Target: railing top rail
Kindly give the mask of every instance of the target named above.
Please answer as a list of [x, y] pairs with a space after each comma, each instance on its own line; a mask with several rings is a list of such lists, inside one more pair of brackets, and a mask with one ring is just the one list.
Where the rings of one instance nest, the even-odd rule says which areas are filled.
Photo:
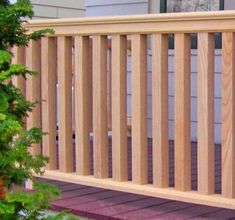
[[186, 33], [205, 32], [235, 31], [235, 11], [200, 12], [172, 13], [160, 14], [131, 15], [125, 16], [90, 17], [80, 18], [53, 19], [47, 20], [33, 20], [24, 26], [31, 32], [42, 28], [49, 27], [54, 29], [56, 35], [74, 35], [78, 34], [82, 35], [109, 34], [126, 34], [141, 33], [145, 34], [150, 33], [175, 33], [182, 32]]

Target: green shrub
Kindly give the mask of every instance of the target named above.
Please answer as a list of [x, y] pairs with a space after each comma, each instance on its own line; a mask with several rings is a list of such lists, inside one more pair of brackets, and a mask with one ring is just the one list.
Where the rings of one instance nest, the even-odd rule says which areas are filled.
[[[48, 161], [48, 158], [41, 156], [32, 156], [29, 152], [29, 147], [33, 144], [40, 143], [43, 133], [39, 128], [34, 128], [24, 131], [24, 119], [37, 103], [32, 103], [26, 100], [19, 89], [14, 86], [11, 81], [13, 76], [18, 76], [35, 75], [36, 73], [27, 69], [24, 65], [11, 64], [11, 60], [14, 55], [7, 49], [13, 46], [27, 45], [28, 41], [38, 39], [45, 34], [53, 33], [51, 29], [46, 29], [27, 35], [27, 30], [21, 26], [34, 14], [29, 0], [19, 0], [14, 4], [10, 4], [9, 0], [0, 0], [0, 91], [0, 219], [4, 220], [33, 219], [74, 219], [76, 218], [63, 213], [56, 216], [43, 216], [42, 211], [48, 208], [51, 200], [59, 195], [59, 190], [55, 187], [47, 184], [37, 183], [33, 177], [33, 173], [39, 175], [43, 173], [43, 168]], [[21, 186], [28, 178], [34, 182], [34, 192], [26, 192], [22, 190], [16, 190], [17, 186]]]

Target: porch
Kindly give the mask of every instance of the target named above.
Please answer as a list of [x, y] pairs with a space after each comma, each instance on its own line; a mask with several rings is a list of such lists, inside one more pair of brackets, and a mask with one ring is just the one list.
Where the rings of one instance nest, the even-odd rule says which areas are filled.
[[[235, 11], [222, 11], [224, 12], [190, 13], [94, 18], [88, 18], [33, 21], [25, 27], [32, 31], [47, 27], [55, 29], [55, 35], [45, 37], [40, 41], [32, 41], [27, 48], [14, 48], [15, 56], [13, 63], [24, 63], [31, 69], [41, 73], [39, 78], [28, 77], [26, 81], [20, 77], [12, 80], [20, 88], [29, 100], [45, 100], [35, 108], [26, 121], [26, 127], [38, 126], [50, 134], [43, 137], [43, 142], [32, 149], [32, 154], [42, 154], [50, 157], [50, 161], [46, 169], [45, 178], [115, 190], [123, 192], [212, 206], [235, 209], [235, 203], [235, 98], [234, 90], [235, 76], [235, 34]], [[221, 109], [221, 144], [215, 144], [214, 137], [215, 130], [214, 117], [216, 110], [214, 96], [217, 89], [214, 82], [215, 50], [215, 36], [218, 32], [222, 35], [222, 48], [218, 49], [221, 54], [222, 80], [220, 89], [222, 94]], [[196, 50], [197, 56], [197, 107], [196, 111], [197, 125], [196, 143], [192, 143], [191, 132], [191, 111], [191, 34], [195, 35], [198, 41]], [[174, 47], [171, 51], [174, 55], [174, 90], [173, 107], [169, 105], [169, 83], [168, 71], [169, 67], [168, 56], [169, 48], [168, 39], [169, 35], [174, 35]], [[169, 123], [169, 112], [173, 109], [174, 122], [171, 130]], [[128, 79], [131, 84], [131, 99], [127, 99]], [[152, 105], [147, 104], [147, 96], [151, 90]], [[151, 63], [151, 80], [148, 80], [148, 63]], [[131, 79], [127, 77], [128, 64], [131, 70]], [[148, 120], [149, 113], [153, 117]], [[174, 133], [171, 141], [170, 133]]]
[[[66, 210], [76, 215], [94, 219], [107, 220], [111, 219], [113, 220], [130, 219], [132, 220], [153, 219], [221, 219], [226, 220], [235, 218], [235, 210], [217, 208], [204, 205], [199, 205], [191, 203], [180, 202], [167, 199], [155, 198], [151, 196], [147, 196], [117, 191], [110, 189], [100, 188], [66, 182], [66, 180], [60, 181], [39, 178], [39, 181], [48, 182], [58, 186], [62, 193], [61, 198], [58, 199], [52, 202], [52, 209], [56, 211]], [[217, 145], [215, 155], [216, 155], [215, 186], [216, 193], [221, 193], [221, 160], [220, 156], [221, 152], [221, 146]], [[192, 186], [193, 190], [197, 190], [197, 167], [196, 162], [197, 158], [196, 143], [192, 143]], [[174, 143], [170, 141], [170, 186], [174, 187]], [[152, 162], [151, 139], [148, 140], [149, 176], [149, 182], [152, 183]], [[110, 176], [112, 176], [111, 165], [111, 141], [109, 141], [109, 155], [110, 161], [109, 166]], [[129, 165], [130, 167], [131, 155], [131, 140], [129, 139], [128, 144]], [[129, 171], [129, 179], [131, 179], [131, 174]], [[92, 169], [90, 173], [94, 173]]]

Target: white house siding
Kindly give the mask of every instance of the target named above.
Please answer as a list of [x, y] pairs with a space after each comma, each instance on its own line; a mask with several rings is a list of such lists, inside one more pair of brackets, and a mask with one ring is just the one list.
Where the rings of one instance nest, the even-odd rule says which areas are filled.
[[[215, 115], [214, 119], [215, 123], [215, 134], [214, 139], [216, 143], [220, 143], [221, 137], [220, 132], [221, 134], [221, 50], [216, 50], [215, 53], [215, 98], [214, 100], [215, 104], [214, 109], [215, 107]], [[192, 50], [191, 54], [191, 137], [193, 141], [197, 140], [197, 50]], [[169, 78], [169, 138], [173, 140], [174, 138], [174, 51], [170, 49], [169, 54], [168, 64]], [[152, 61], [151, 50], [148, 53], [148, 80], [147, 78], [148, 85], [148, 89], [147, 93], [148, 113], [147, 117], [148, 119], [148, 136], [152, 138], [152, 73], [151, 75], [152, 67]], [[128, 60], [127, 71], [127, 100], [128, 106], [127, 111], [128, 117], [131, 117], [131, 59], [129, 56]]]
[[[87, 12], [87, 16], [117, 15], [130, 14], [140, 14], [147, 13], [148, 9], [147, 1], [143, 0], [119, 0], [86, 0], [85, 4]], [[221, 140], [221, 50], [215, 50], [215, 107], [215, 115], [214, 119], [215, 123], [215, 142], [220, 144]], [[197, 50], [192, 50], [191, 53], [191, 137], [193, 141], [197, 139]], [[168, 64], [169, 74], [169, 138], [174, 140], [174, 52], [172, 49], [169, 53], [169, 60]], [[151, 70], [152, 62], [151, 49], [148, 52], [148, 136], [152, 138], [152, 99]], [[129, 55], [128, 59], [127, 76], [127, 93], [127, 106], [128, 104], [127, 112], [129, 117], [131, 117], [131, 59]], [[235, 0], [231, 1], [225, 1], [225, 9], [235, 8]], [[155, 10], [150, 10], [151, 11], [157, 11]]]
[[148, 0], [85, 0], [86, 14], [86, 16], [102, 16], [121, 15], [140, 14], [144, 14], [148, 13]]
[[225, 0], [224, 3], [225, 10], [235, 10], [235, 0]]
[[80, 17], [85, 16], [85, 13], [84, 0], [31, 0], [31, 2], [34, 8], [34, 19], [38, 19], [61, 18], [76, 17]]

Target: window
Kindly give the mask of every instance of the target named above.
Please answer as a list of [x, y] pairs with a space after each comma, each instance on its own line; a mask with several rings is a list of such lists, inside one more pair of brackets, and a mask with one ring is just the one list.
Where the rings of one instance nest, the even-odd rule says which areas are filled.
[[224, 0], [181, 0], [161, 0], [161, 11], [162, 13], [167, 12], [165, 13], [180, 12], [184, 12], [203, 11], [209, 11], [224, 10]]
[[[186, 12], [203, 11], [209, 11], [224, 10], [224, 0], [161, 0], [160, 3], [160, 12], [163, 13]], [[220, 49], [222, 44], [222, 40], [221, 33], [216, 33], [215, 36], [215, 47], [216, 49]], [[192, 34], [191, 48], [196, 50], [197, 46], [197, 36], [194, 34]], [[174, 48], [174, 44], [173, 35], [170, 35], [169, 40], [169, 46], [171, 49]]]

